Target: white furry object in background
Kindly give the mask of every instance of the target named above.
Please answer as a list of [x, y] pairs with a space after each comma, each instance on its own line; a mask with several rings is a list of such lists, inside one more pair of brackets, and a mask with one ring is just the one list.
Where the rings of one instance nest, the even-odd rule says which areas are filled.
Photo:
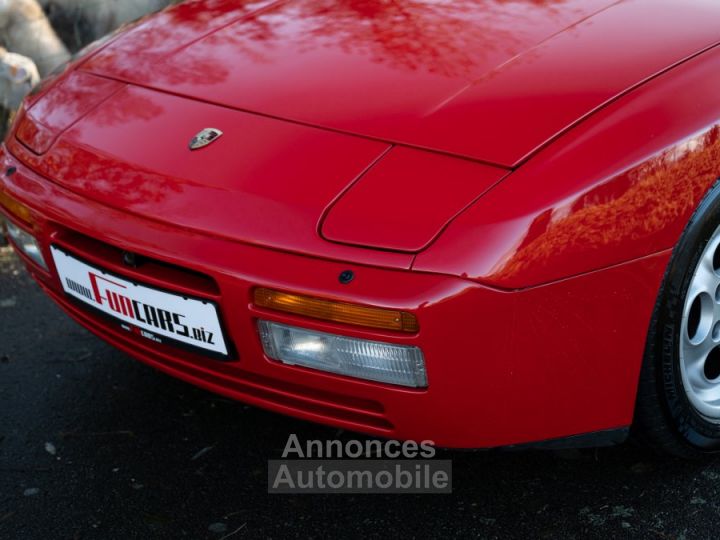
[[123, 24], [134, 20], [148, 13], [159, 10], [170, 4], [172, 0], [38, 0], [44, 9], [52, 13], [61, 13], [68, 18], [82, 19], [89, 29], [92, 39], [96, 39], [114, 30]]
[[7, 49], [15, 53], [31, 58], [35, 63], [41, 76], [45, 76], [59, 65], [67, 62], [70, 57], [68, 50], [54, 31], [37, 0], [0, 0], [0, 38]]
[[34, 62], [30, 59], [24, 56], [10, 52], [0, 48], [0, 95], [2, 99], [1, 105], [5, 108], [11, 110], [16, 110], [20, 105], [23, 99], [40, 80], [40, 76]]

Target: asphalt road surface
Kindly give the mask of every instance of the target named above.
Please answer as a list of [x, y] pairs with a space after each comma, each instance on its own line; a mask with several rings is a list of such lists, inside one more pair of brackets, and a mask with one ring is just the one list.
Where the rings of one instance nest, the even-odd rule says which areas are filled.
[[596, 451], [555, 453], [545, 452], [446, 452], [440, 457], [453, 459], [453, 495], [268, 495], [267, 490], [267, 460], [278, 458], [291, 432], [301, 439], [352, 438], [352, 434], [296, 420], [232, 402], [173, 379], [126, 357], [76, 325], [40, 292], [8, 249], [0, 249], [0, 539], [115, 538], [166, 538], [217, 539], [352, 536], [530, 538], [717, 538], [720, 530], [720, 462], [688, 463], [658, 458], [632, 445]]

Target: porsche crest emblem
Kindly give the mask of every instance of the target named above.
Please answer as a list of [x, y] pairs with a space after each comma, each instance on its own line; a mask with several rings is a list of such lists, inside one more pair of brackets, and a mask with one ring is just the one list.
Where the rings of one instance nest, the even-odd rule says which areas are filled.
[[189, 145], [190, 150], [195, 150], [200, 149], [207, 146], [215, 141], [220, 138], [223, 134], [223, 132], [217, 129], [213, 128], [205, 128], [194, 136], [190, 142]]

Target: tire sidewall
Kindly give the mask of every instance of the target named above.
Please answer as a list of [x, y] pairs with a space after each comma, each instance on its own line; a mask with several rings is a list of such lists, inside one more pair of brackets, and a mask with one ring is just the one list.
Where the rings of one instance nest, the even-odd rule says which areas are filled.
[[686, 295], [698, 263], [708, 243], [720, 224], [720, 184], [716, 183], [703, 200], [688, 224], [673, 254], [666, 276], [658, 312], [657, 323], [656, 341], [653, 348], [657, 351], [660, 394], [664, 399], [666, 411], [670, 418], [670, 423], [684, 441], [701, 452], [711, 452], [720, 451], [720, 421], [716, 423], [711, 422], [698, 413], [687, 397], [682, 377], [679, 352], [681, 336], [682, 319]]

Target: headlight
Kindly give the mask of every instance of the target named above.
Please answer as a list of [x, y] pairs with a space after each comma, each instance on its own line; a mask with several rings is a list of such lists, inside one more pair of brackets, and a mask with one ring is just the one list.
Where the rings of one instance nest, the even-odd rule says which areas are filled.
[[428, 386], [423, 353], [418, 347], [398, 345], [319, 332], [261, 320], [258, 326], [266, 356], [286, 364], [297, 365], [352, 377], [415, 388], [423, 388]]
[[36, 238], [11, 222], [7, 220], [7, 231], [10, 238], [19, 250], [41, 267], [47, 271], [48, 268], [43, 256], [39, 243]]

